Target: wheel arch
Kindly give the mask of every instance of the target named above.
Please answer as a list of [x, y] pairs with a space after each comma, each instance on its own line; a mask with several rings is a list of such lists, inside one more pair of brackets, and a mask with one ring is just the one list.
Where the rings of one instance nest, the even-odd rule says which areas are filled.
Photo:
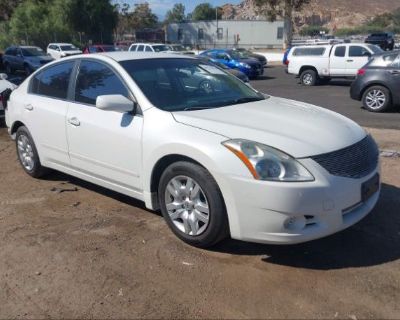
[[306, 66], [302, 66], [299, 71], [299, 77], [304, 71], [308, 70], [312, 70], [316, 72], [317, 76], [319, 76], [319, 73], [316, 67], [309, 65], [304, 65]]
[[14, 136], [19, 128], [22, 126], [25, 126], [26, 127], [24, 123], [21, 121], [18, 120], [16, 121], [11, 125], [10, 130], [10, 135]]

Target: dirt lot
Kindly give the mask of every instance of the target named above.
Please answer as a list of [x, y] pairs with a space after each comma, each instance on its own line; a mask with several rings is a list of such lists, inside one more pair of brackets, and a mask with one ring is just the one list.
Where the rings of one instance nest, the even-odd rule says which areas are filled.
[[[187, 246], [174, 237], [157, 213], [147, 211], [141, 203], [67, 176], [55, 173], [42, 180], [34, 180], [24, 173], [17, 162], [14, 143], [8, 137], [5, 128], [0, 128], [0, 318], [247, 318], [400, 318], [400, 159], [383, 158], [383, 183], [382, 197], [373, 213], [357, 225], [337, 235], [306, 244], [288, 247], [263, 246], [227, 240], [212, 251], [201, 250]], [[371, 130], [383, 148], [399, 149], [400, 131]]]

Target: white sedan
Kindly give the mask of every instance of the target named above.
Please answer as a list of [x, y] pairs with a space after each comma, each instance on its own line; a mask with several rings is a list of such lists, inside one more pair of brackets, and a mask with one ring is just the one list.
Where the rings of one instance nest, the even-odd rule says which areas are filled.
[[222, 70], [201, 60], [181, 55], [121, 52], [70, 57], [46, 65], [32, 75], [12, 93], [6, 112], [6, 120], [10, 135], [14, 138], [22, 168], [32, 177], [40, 177], [52, 168], [144, 201], [147, 208], [161, 211], [169, 227], [179, 238], [194, 246], [209, 247], [228, 236], [236, 239], [264, 243], [293, 244], [323, 237], [347, 228], [365, 217], [374, 207], [378, 199], [380, 189], [378, 148], [372, 137], [354, 122], [331, 111], [303, 103], [264, 95]]

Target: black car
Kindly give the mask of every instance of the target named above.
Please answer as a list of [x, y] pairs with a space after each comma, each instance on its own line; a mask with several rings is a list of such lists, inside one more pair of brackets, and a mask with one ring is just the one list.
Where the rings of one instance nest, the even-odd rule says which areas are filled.
[[387, 110], [392, 107], [400, 104], [400, 51], [393, 51], [395, 52], [381, 54], [373, 57], [363, 68], [358, 71], [358, 74], [351, 86], [350, 93], [352, 98], [359, 101], [362, 101], [364, 108], [372, 112], [382, 112]]
[[234, 50], [247, 54], [247, 56], [248, 56], [255, 59], [259, 61], [263, 67], [266, 67], [268, 62], [265, 56], [251, 52], [251, 51], [244, 48], [235, 48]]
[[373, 33], [366, 38], [365, 43], [374, 44], [379, 46], [384, 50], [393, 50], [395, 45], [395, 41], [394, 36], [392, 33]]

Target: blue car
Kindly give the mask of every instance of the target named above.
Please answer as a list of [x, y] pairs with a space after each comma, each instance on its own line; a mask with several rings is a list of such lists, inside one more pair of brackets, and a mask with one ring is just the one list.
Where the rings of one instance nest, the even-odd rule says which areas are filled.
[[245, 74], [250, 78], [256, 78], [264, 73], [264, 68], [260, 62], [256, 59], [249, 57], [246, 52], [239, 51], [227, 49], [213, 49], [205, 51], [200, 54], [202, 56], [206, 56], [210, 58], [219, 63], [221, 63], [228, 67], [232, 69], [237, 69]]

